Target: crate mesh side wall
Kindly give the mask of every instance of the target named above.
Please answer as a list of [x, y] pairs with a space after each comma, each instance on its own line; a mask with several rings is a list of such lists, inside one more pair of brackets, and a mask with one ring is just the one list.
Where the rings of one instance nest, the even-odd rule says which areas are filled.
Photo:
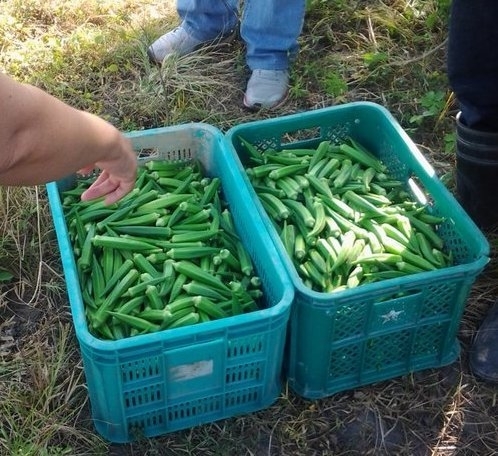
[[274, 338], [282, 335], [285, 324], [284, 320], [277, 335], [275, 330], [228, 339], [226, 345], [226, 365], [224, 375], [224, 388], [222, 393], [209, 395], [192, 400], [168, 400], [166, 375], [161, 355], [124, 362], [119, 365], [123, 382], [123, 395], [125, 412], [130, 433], [135, 432], [139, 429], [148, 431], [157, 426], [163, 426], [169, 429], [180, 429], [189, 420], [208, 421], [216, 414], [230, 415], [232, 409], [239, 407], [246, 407], [257, 410], [265, 399], [269, 385], [265, 383], [272, 378], [269, 374], [273, 368], [273, 352], [280, 350]]
[[[449, 322], [458, 317], [463, 309], [455, 305], [456, 297], [462, 286], [462, 281], [451, 281], [444, 283], [434, 282], [419, 290], [410, 290], [416, 297], [420, 291], [422, 297], [413, 312], [403, 320], [401, 315], [400, 325], [383, 330], [382, 326], [370, 325], [372, 317], [372, 307], [378, 304], [370, 299], [337, 305], [333, 319], [331, 335], [331, 357], [329, 367], [329, 379], [340, 379], [345, 376], [379, 370], [383, 368], [388, 370], [390, 365], [404, 362], [408, 365], [416, 365], [419, 358], [424, 360], [428, 356], [437, 361], [448, 344]], [[398, 318], [398, 313], [394, 312], [393, 317]], [[363, 356], [367, 362], [362, 363]], [[403, 326], [411, 327], [403, 330]], [[403, 303], [403, 297], [398, 301]], [[376, 336], [377, 331], [382, 335]], [[386, 320], [390, 317], [388, 312]]]
[[433, 322], [435, 323], [400, 330], [377, 337], [367, 338], [355, 343], [339, 346], [331, 351], [329, 363], [329, 380], [331, 389], [338, 389], [338, 385], [352, 378], [356, 380], [360, 379], [364, 381], [370, 377], [370, 382], [376, 378], [384, 378], [389, 376], [390, 370], [394, 367], [407, 373], [412, 367], [425, 362], [436, 363], [440, 361], [441, 345], [448, 327], [448, 323], [442, 322]]

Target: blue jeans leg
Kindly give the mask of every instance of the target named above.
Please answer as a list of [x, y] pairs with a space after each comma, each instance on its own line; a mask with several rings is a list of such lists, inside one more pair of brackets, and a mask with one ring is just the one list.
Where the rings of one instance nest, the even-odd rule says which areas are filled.
[[250, 69], [279, 70], [288, 69], [290, 62], [298, 50], [298, 39], [302, 30], [305, 12], [305, 0], [246, 0], [241, 22], [241, 37], [245, 41], [247, 49], [246, 54], [246, 62]]
[[177, 10], [178, 14], [182, 20], [182, 25], [189, 34], [200, 41], [209, 41], [222, 36], [230, 34], [236, 27], [238, 19], [238, 8], [239, 4], [238, 0], [177, 0]]
[[450, 20], [447, 65], [449, 82], [459, 103], [462, 116], [461, 120], [468, 126], [475, 129], [498, 132], [498, 0], [453, 0]]

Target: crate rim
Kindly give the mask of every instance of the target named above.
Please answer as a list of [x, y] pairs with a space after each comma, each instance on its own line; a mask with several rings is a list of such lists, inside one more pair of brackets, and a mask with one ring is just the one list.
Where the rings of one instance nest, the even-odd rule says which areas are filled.
[[[468, 264], [464, 264], [436, 270], [422, 272], [408, 275], [404, 277], [387, 279], [377, 282], [368, 284], [364, 284], [358, 287], [329, 293], [319, 292], [312, 290], [304, 285], [293, 267], [292, 271], [291, 278], [297, 291], [296, 298], [301, 295], [305, 295], [312, 300], [314, 306], [318, 306], [329, 307], [333, 301], [343, 301], [351, 298], [358, 299], [365, 297], [374, 298], [379, 295], [384, 294], [394, 294], [399, 291], [406, 289], [407, 286], [414, 287], [426, 284], [428, 279], [432, 281], [443, 275], [445, 280], [451, 280], [458, 276], [469, 276]], [[471, 263], [476, 274], [488, 263], [489, 259], [485, 257], [482, 257]]]
[[123, 131], [123, 135], [129, 139], [139, 138], [143, 136], [149, 136], [158, 134], [166, 132], [185, 131], [187, 129], [199, 129], [208, 131], [222, 141], [223, 141], [223, 135], [221, 131], [214, 126], [205, 122], [200, 121], [196, 122], [189, 122], [181, 124], [171, 125], [162, 126], [139, 130], [132, 130], [124, 132]]
[[[307, 128], [312, 124], [313, 118], [330, 113], [364, 107], [378, 111], [390, 122], [397, 133], [409, 147], [410, 152], [422, 166], [424, 170], [436, 176], [436, 180], [430, 183], [437, 187], [451, 203], [469, 230], [473, 231], [476, 236], [479, 247], [474, 260], [468, 263], [456, 265], [441, 269], [413, 274], [399, 278], [386, 279], [376, 283], [364, 284], [359, 287], [328, 293], [315, 291], [305, 286], [298, 274], [288, 255], [281, 255], [296, 292], [294, 297], [298, 299], [300, 295], [306, 295], [317, 306], [330, 307], [331, 301], [374, 294], [386, 291], [386, 287], [393, 291], [403, 286], [425, 282], [427, 278], [432, 278], [442, 275], [446, 276], [450, 271], [453, 276], [462, 275], [469, 275], [472, 271], [476, 274], [486, 266], [490, 259], [490, 246], [484, 235], [464, 210], [454, 196], [438, 178], [432, 166], [418, 148], [391, 113], [384, 107], [375, 102], [367, 101], [355, 101], [286, 115], [278, 117], [242, 123], [230, 128], [225, 135], [233, 152], [232, 157], [234, 165], [238, 167], [249, 190], [260, 214], [265, 214], [262, 204], [256, 196], [239, 156], [233, 145], [233, 138], [242, 130], [274, 125], [290, 124], [298, 120], [301, 124], [300, 128]], [[274, 243], [278, 245], [279, 252], [284, 252], [284, 247], [268, 217], [262, 217], [264, 224]], [[303, 116], [307, 117], [303, 126]]]
[[[78, 276], [73, 254], [69, 255], [61, 255], [61, 261], [68, 290], [76, 290], [76, 300], [73, 293], [69, 294], [69, 303], [72, 313], [76, 336], [84, 346], [104, 352], [115, 352], [124, 351], [155, 343], [164, 343], [192, 335], [192, 327], [190, 326], [163, 330], [158, 332], [134, 336], [118, 340], [105, 340], [97, 338], [90, 333], [84, 314], [80, 309], [84, 308]], [[263, 319], [270, 319], [267, 324], [271, 324], [274, 318], [290, 314], [291, 305], [294, 300], [295, 294], [289, 275], [283, 266], [280, 256], [271, 239], [268, 239], [272, 249], [276, 268], [280, 271], [279, 275], [283, 284], [283, 291], [280, 301], [273, 306], [244, 314], [211, 321], [198, 324], [196, 329], [204, 335], [236, 330], [237, 328], [260, 322]], [[126, 137], [132, 139], [166, 133], [172, 133], [189, 129], [201, 129], [212, 134], [221, 145], [226, 143], [222, 132], [212, 125], [201, 122], [192, 122], [190, 123], [125, 132]], [[69, 238], [57, 183], [55, 180], [45, 185], [49, 199], [58, 203], [49, 205], [53, 220], [62, 220], [63, 236], [57, 235], [57, 241], [61, 252], [67, 251], [72, 253], [72, 247]]]

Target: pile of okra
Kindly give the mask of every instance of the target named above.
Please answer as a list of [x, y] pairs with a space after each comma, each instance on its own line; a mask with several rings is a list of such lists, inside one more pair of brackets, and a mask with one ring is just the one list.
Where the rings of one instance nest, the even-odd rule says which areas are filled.
[[209, 321], [256, 310], [262, 306], [263, 289], [252, 260], [236, 231], [230, 210], [222, 195], [220, 178], [204, 176], [198, 161], [182, 162], [162, 160], [151, 160], [140, 166], [135, 188], [118, 203], [107, 205], [101, 200], [82, 202], [80, 196], [94, 179], [78, 179], [75, 187], [62, 193], [62, 204], [74, 253], [89, 330], [98, 338], [112, 340]]
[[286, 252], [290, 256], [299, 276], [307, 287], [320, 292], [334, 292], [373, 282], [446, 267], [452, 264], [452, 253], [445, 251], [444, 241], [436, 232], [444, 218], [432, 214], [430, 205], [416, 200], [403, 181], [392, 177], [384, 163], [360, 143], [349, 137], [337, 144], [325, 140], [313, 149], [268, 149], [263, 151], [243, 138], [239, 138], [247, 156], [246, 173], [267, 214], [278, 232]]

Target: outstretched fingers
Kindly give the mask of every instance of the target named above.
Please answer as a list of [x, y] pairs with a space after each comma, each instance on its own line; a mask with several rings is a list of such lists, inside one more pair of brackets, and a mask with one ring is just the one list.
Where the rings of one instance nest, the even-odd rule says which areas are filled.
[[104, 170], [90, 187], [82, 194], [81, 199], [85, 201], [96, 198], [104, 197], [106, 204], [112, 204], [116, 202], [132, 190], [135, 184], [135, 180], [117, 179], [116, 177], [110, 176], [108, 172]]

